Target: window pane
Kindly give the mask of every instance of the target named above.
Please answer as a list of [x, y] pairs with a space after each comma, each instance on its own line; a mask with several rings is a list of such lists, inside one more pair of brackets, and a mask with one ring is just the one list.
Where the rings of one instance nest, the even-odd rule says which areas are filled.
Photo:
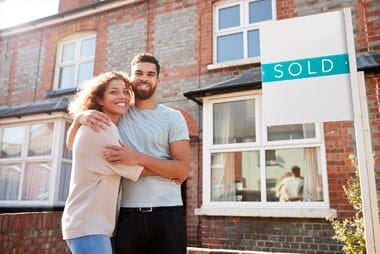
[[60, 70], [60, 77], [59, 88], [70, 88], [75, 86], [75, 65], [70, 66], [62, 67]]
[[25, 140], [25, 126], [17, 126], [19, 127], [14, 127], [4, 128], [3, 131], [1, 142], [1, 151], [0, 158], [12, 158], [19, 157], [21, 156], [22, 146]]
[[0, 165], [0, 200], [18, 200], [19, 189], [21, 176], [21, 165], [15, 164], [11, 164], [13, 165]]
[[291, 140], [298, 139], [315, 138], [316, 136], [315, 124], [309, 123], [311, 124], [297, 124], [291, 125], [271, 126], [267, 127], [267, 129], [268, 141], [281, 140]]
[[215, 153], [211, 155], [211, 201], [261, 201], [260, 186], [259, 151], [246, 151], [244, 152], [235, 152]]
[[66, 201], [69, 192], [69, 188], [71, 173], [71, 168], [72, 164], [70, 163], [62, 163], [61, 168], [60, 174], [59, 185], [58, 201]]
[[68, 43], [63, 45], [62, 48], [61, 64], [63, 62], [70, 61], [75, 59], [75, 42], [71, 42], [73, 43]]
[[232, 60], [241, 59], [244, 57], [243, 48], [243, 33], [235, 33], [237, 34], [233, 34], [222, 36], [217, 37], [217, 62], [220, 62]]
[[266, 155], [269, 154], [271, 158], [266, 158], [266, 177], [267, 199], [269, 201], [279, 201], [283, 202], [290, 201], [299, 201], [310, 202], [323, 201], [323, 187], [320, 156], [320, 147], [313, 147], [311, 148], [297, 148], [287, 149], [267, 150]]
[[96, 42], [95, 38], [90, 38], [82, 41], [81, 46], [81, 58], [83, 58], [94, 57], [95, 53], [95, 48]]
[[36, 162], [34, 163], [27, 163], [26, 166], [24, 178], [22, 197], [22, 200], [49, 200], [49, 184], [51, 181], [50, 177], [52, 168], [51, 167], [51, 163], [40, 163]]
[[37, 124], [31, 125], [30, 130], [29, 139], [28, 152], [28, 156], [34, 156], [49, 155], [51, 154], [53, 133], [54, 123], [45, 123], [41, 124]]
[[[63, 155], [62, 157], [66, 159], [72, 159], [72, 150], [69, 150], [67, 147], [65, 142], [64, 142], [63, 146]], [[70, 123], [66, 123], [65, 126], [65, 132], [64, 141], [65, 141], [66, 141], [67, 137], [67, 133], [70, 126]]]
[[213, 143], [216, 144], [241, 143], [248, 142], [255, 142], [256, 138], [255, 129], [255, 101], [252, 99], [246, 100], [218, 103], [213, 104]]
[[271, 0], [259, 0], [261, 1], [256, 1], [249, 3], [249, 22], [250, 24], [267, 20], [271, 20], [272, 18], [272, 11]]
[[255, 57], [260, 56], [260, 45], [259, 34], [259, 30], [251, 30], [253, 31], [248, 31], [248, 57]]
[[227, 8], [223, 8], [219, 9], [219, 29], [231, 28], [232, 27], [240, 26], [240, 6], [238, 5], [234, 6], [228, 7]]
[[78, 84], [80, 84], [84, 81], [86, 80], [90, 80], [93, 76], [94, 62], [87, 62], [79, 65], [78, 82]]

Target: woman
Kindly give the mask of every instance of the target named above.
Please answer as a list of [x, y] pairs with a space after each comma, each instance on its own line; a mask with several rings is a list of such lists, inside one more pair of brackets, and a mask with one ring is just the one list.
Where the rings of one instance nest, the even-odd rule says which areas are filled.
[[[119, 145], [119, 135], [116, 125], [121, 115], [127, 112], [133, 94], [130, 83], [124, 74], [119, 72], [107, 72], [96, 77], [84, 85], [71, 102], [68, 108], [70, 115], [74, 117], [74, 121], [70, 127], [76, 135], [67, 137], [67, 146], [73, 149], [73, 162], [70, 183], [70, 189], [62, 218], [62, 234], [73, 254], [90, 253], [112, 253], [110, 237], [112, 236], [115, 226], [116, 216], [118, 208], [118, 199], [120, 180], [121, 176], [137, 181], [144, 167], [138, 166], [112, 165], [103, 158], [104, 147], [108, 145]], [[89, 127], [80, 124], [78, 119], [80, 114], [87, 110], [98, 110], [109, 116], [113, 123], [100, 132], [95, 132]]]

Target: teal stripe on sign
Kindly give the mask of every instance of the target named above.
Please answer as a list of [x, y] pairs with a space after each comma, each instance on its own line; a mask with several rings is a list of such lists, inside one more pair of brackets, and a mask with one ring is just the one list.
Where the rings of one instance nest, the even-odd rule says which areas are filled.
[[334, 75], [343, 74], [349, 73], [349, 65], [348, 54], [347, 53], [343, 54], [333, 55], [326, 56], [302, 59], [280, 62], [265, 64], [261, 65], [262, 71], [262, 82], [270, 82], [290, 80]]

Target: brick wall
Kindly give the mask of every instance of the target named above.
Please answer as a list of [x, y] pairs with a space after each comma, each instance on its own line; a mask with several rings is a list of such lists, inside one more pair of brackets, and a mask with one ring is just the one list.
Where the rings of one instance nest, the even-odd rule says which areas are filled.
[[62, 239], [60, 222], [62, 213], [60, 212], [34, 212], [30, 213], [4, 213], [0, 214], [0, 247], [1, 253], [24, 254], [28, 253], [49, 254], [61, 254], [70, 253], [67, 248], [65, 243]]
[[202, 235], [202, 246], [209, 248], [237, 249], [244, 250], [267, 251], [319, 254], [322, 253], [340, 253], [341, 246], [331, 239], [333, 232], [330, 224], [323, 219], [311, 219], [267, 218], [239, 217], [208, 217], [202, 219], [201, 233]]
[[324, 123], [325, 140], [328, 180], [330, 204], [333, 208], [337, 209], [338, 217], [352, 216], [354, 211], [344, 194], [343, 185], [346, 185], [348, 177], [354, 176], [354, 172], [348, 155], [355, 153], [355, 140], [353, 122], [335, 122], [333, 123]]
[[74, 0], [76, 1], [70, 0], [59, 0], [59, 12], [62, 12], [85, 6], [91, 4], [96, 3], [101, 1], [99, 0]]
[[370, 126], [372, 141], [372, 148], [374, 156], [374, 161], [375, 167], [374, 169], [376, 177], [377, 199], [378, 202], [379, 216], [380, 219], [380, 74], [368, 73], [366, 76], [366, 93], [368, 102], [368, 106]]

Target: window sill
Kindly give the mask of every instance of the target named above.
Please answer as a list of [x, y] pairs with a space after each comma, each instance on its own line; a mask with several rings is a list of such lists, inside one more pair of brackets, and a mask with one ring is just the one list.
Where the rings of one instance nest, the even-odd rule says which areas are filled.
[[195, 209], [195, 215], [214, 216], [230, 216], [253, 217], [266, 217], [301, 218], [321, 218], [336, 217], [336, 209], [320, 208], [286, 208], [288, 209], [280, 208], [225, 208], [217, 207], [219, 208], [205, 207]]
[[260, 57], [253, 57], [253, 58], [237, 60], [223, 62], [219, 63], [211, 64], [207, 66], [207, 70], [212, 70], [224, 68], [238, 66], [253, 64], [257, 64], [260, 63]]

